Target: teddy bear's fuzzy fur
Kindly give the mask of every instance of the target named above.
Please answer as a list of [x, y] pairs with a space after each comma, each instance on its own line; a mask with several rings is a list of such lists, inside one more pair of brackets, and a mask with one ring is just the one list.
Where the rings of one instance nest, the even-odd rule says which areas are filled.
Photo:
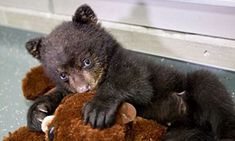
[[[81, 111], [83, 103], [91, 99], [94, 94], [85, 93], [83, 94], [78, 94], [70, 95], [64, 98], [62, 102], [59, 106], [54, 114], [55, 118], [50, 125], [54, 127], [54, 131], [53, 133], [55, 141], [67, 140], [71, 141], [75, 140], [78, 141], [82, 140], [83, 141], [123, 141], [125, 140], [130, 141], [160, 141], [164, 135], [166, 130], [164, 126], [160, 125], [155, 122], [138, 117], [134, 121], [124, 125], [117, 123], [110, 128], [102, 130], [96, 129], [92, 129], [90, 125], [84, 125], [82, 118]], [[26, 75], [22, 82], [22, 88], [25, 98], [32, 100], [45, 93], [54, 87], [54, 85], [45, 75], [42, 67], [39, 66], [32, 69]], [[48, 136], [41, 132], [30, 131], [27, 127], [20, 127], [19, 129], [5, 137], [3, 141], [42, 141], [49, 140]]]

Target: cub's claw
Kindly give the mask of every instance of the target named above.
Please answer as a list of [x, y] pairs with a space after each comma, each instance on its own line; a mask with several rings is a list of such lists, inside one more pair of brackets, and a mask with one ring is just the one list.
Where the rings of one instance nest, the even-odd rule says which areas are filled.
[[111, 102], [105, 102], [98, 100], [93, 100], [91, 101], [86, 103], [83, 108], [83, 115], [85, 124], [90, 123], [93, 128], [98, 128], [102, 129], [103, 128], [107, 128], [113, 125], [115, 121], [116, 113], [117, 109], [119, 105], [119, 103]]
[[41, 126], [43, 119], [50, 114], [50, 111], [49, 104], [45, 102], [37, 102], [35, 103], [29, 108], [27, 118], [27, 124], [30, 129], [37, 131], [42, 131]]

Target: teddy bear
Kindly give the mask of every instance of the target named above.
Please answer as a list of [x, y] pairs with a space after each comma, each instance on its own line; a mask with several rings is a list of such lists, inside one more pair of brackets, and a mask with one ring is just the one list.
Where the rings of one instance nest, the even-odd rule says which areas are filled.
[[[62, 102], [57, 108], [51, 120], [42, 123], [46, 124], [43, 125], [45, 133], [32, 131], [25, 126], [20, 128], [4, 137], [3, 141], [59, 141], [63, 140], [76, 141], [158, 141], [162, 140], [166, 132], [166, 127], [155, 122], [155, 121], [144, 119], [140, 117], [136, 117], [136, 112], [134, 108], [131, 104], [127, 103], [123, 103], [119, 110], [117, 114], [117, 120], [115, 124], [111, 127], [106, 129], [93, 129], [90, 125], [83, 122], [81, 111], [84, 103], [91, 99], [95, 93], [90, 93], [86, 92], [81, 94], [72, 94], [65, 97]], [[55, 86], [53, 83], [45, 74], [42, 66], [38, 66], [33, 68], [27, 73], [25, 77], [22, 81], [22, 90], [25, 98], [30, 100], [34, 100], [38, 97], [49, 93], [47, 92], [52, 91]]]

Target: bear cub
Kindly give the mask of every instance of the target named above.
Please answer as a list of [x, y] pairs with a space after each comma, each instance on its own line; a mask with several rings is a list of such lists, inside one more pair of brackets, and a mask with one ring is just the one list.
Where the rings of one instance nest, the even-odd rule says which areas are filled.
[[65, 22], [57, 27], [48, 36], [32, 39], [26, 43], [26, 47], [29, 53], [40, 61], [49, 77], [56, 83], [56, 89], [51, 94], [40, 97], [35, 102], [29, 109], [27, 117], [28, 127], [37, 131], [41, 131], [41, 122], [44, 117], [52, 114], [65, 95], [73, 93], [83, 93], [89, 91], [97, 92], [93, 99], [84, 105], [83, 111], [84, 122], [89, 124], [94, 128], [106, 128], [112, 126], [115, 120], [115, 115], [119, 106], [124, 102], [128, 102], [134, 105], [137, 110], [137, 115], [145, 118], [154, 120], [158, 122], [169, 126], [166, 136], [164, 140], [184, 141], [201, 140], [206, 140], [210, 141], [225, 140], [231, 141], [235, 140], [235, 115], [234, 104], [231, 97], [216, 76], [205, 70], [201, 70], [186, 74], [180, 72], [171, 68], [160, 65], [145, 57], [132, 51], [125, 49], [99, 24], [96, 16], [92, 9], [87, 5], [82, 5], [76, 11], [71, 21]]

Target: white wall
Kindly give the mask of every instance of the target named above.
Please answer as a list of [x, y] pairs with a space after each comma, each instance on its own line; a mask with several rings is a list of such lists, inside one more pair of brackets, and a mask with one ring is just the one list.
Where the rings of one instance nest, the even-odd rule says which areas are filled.
[[51, 13], [58, 14], [72, 15], [75, 9], [81, 4], [86, 3], [90, 5], [95, 11], [99, 17], [101, 19], [105, 21], [119, 22], [124, 23], [144, 26], [177, 31], [193, 33], [225, 38], [235, 39], [235, 1], [233, 0], [39, 0], [0, 0], [0, 5], [4, 5], [8, 6], [32, 9]]
[[[78, 0], [45, 0], [41, 1], [31, 0], [21, 0], [26, 3], [14, 2], [16, 0], [0, 0], [0, 24], [6, 26], [14, 27], [39, 32], [49, 33], [55, 26], [66, 20], [71, 20], [71, 16], [78, 6], [86, 2], [92, 7], [102, 21], [103, 26], [114, 35], [117, 40], [121, 42], [123, 46], [129, 49], [150, 54], [177, 59], [200, 64], [218, 67], [229, 70], [235, 70], [235, 32], [234, 28], [235, 22], [234, 6], [228, 3], [220, 4], [205, 0], [203, 4], [195, 4], [195, 0], [171, 0], [161, 1], [147, 0], [143, 1], [131, 0], [95, 0]], [[168, 31], [170, 29], [184, 32], [184, 33]], [[221, 38], [208, 37], [210, 36], [216, 36]], [[207, 36], [197, 35], [199, 34], [209, 35]], [[35, 5], [39, 5], [39, 7], [34, 7]], [[169, 29], [163, 30], [157, 28]], [[197, 34], [190, 34], [192, 33], [199, 33]], [[214, 0], [218, 2], [219, 0]]]

